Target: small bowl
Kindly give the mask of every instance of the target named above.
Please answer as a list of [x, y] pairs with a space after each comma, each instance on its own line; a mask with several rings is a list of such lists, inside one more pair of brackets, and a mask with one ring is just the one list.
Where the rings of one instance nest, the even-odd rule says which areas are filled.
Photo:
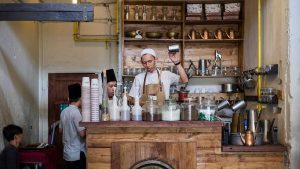
[[168, 38], [173, 39], [177, 39], [179, 35], [179, 33], [177, 32], [167, 32], [166, 35]]
[[125, 33], [125, 37], [134, 38], [135, 38], [136, 34], [136, 31], [128, 31], [126, 32]]
[[146, 37], [149, 38], [157, 38], [158, 39], [162, 37], [162, 33], [160, 32], [146, 32]]

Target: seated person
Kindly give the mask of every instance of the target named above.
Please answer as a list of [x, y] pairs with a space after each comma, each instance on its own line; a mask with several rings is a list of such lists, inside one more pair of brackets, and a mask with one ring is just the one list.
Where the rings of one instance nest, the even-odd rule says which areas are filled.
[[3, 135], [5, 139], [10, 143], [5, 147], [0, 156], [0, 169], [18, 169], [20, 168], [19, 163], [18, 151], [17, 149], [20, 145], [22, 141], [23, 133], [23, 131], [21, 127], [11, 124], [3, 128]]

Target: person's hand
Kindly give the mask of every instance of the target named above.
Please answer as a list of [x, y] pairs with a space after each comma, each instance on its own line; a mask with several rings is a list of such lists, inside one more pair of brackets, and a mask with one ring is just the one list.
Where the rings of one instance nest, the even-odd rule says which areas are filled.
[[180, 62], [180, 60], [178, 56], [176, 56], [176, 52], [169, 52], [169, 57], [171, 61], [175, 64]]

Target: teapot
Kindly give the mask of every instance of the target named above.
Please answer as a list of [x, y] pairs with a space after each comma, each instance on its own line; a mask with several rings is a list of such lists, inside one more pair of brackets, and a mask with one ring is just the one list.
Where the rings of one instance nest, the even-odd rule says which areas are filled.
[[190, 34], [187, 34], [189, 38], [190, 39], [195, 40], [196, 38], [196, 30], [195, 29], [191, 29]]
[[206, 28], [202, 30], [202, 34], [200, 34], [201, 38], [204, 39], [209, 39], [210, 33]]
[[219, 39], [219, 40], [223, 39], [223, 30], [222, 32], [221, 28], [217, 29], [214, 33], [214, 35], [215, 39]]
[[243, 144], [249, 146], [253, 146], [255, 143], [254, 134], [251, 130], [247, 130], [244, 135], [244, 137], [240, 132], [241, 141], [242, 139]]
[[229, 32], [225, 31], [225, 33], [228, 39], [234, 39], [238, 36], [239, 32], [234, 30], [235, 29], [229, 28], [228, 31]]

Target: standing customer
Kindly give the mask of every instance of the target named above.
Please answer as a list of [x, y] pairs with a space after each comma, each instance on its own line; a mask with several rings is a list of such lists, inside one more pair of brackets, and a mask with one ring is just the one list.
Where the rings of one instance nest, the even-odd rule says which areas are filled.
[[82, 121], [82, 116], [79, 109], [81, 105], [81, 84], [73, 84], [68, 86], [69, 95], [69, 99], [70, 105], [65, 109], [61, 112], [60, 121], [60, 132], [62, 132], [62, 139], [64, 148], [63, 149], [63, 157], [66, 162], [68, 169], [86, 169], [86, 155], [85, 132], [85, 128], [79, 126], [79, 122]]
[[10, 143], [5, 147], [0, 156], [0, 169], [18, 169], [20, 168], [19, 164], [19, 160], [18, 151], [17, 149], [21, 143], [22, 142], [23, 132], [22, 128], [18, 126], [11, 124], [3, 128], [3, 135], [5, 139]]

